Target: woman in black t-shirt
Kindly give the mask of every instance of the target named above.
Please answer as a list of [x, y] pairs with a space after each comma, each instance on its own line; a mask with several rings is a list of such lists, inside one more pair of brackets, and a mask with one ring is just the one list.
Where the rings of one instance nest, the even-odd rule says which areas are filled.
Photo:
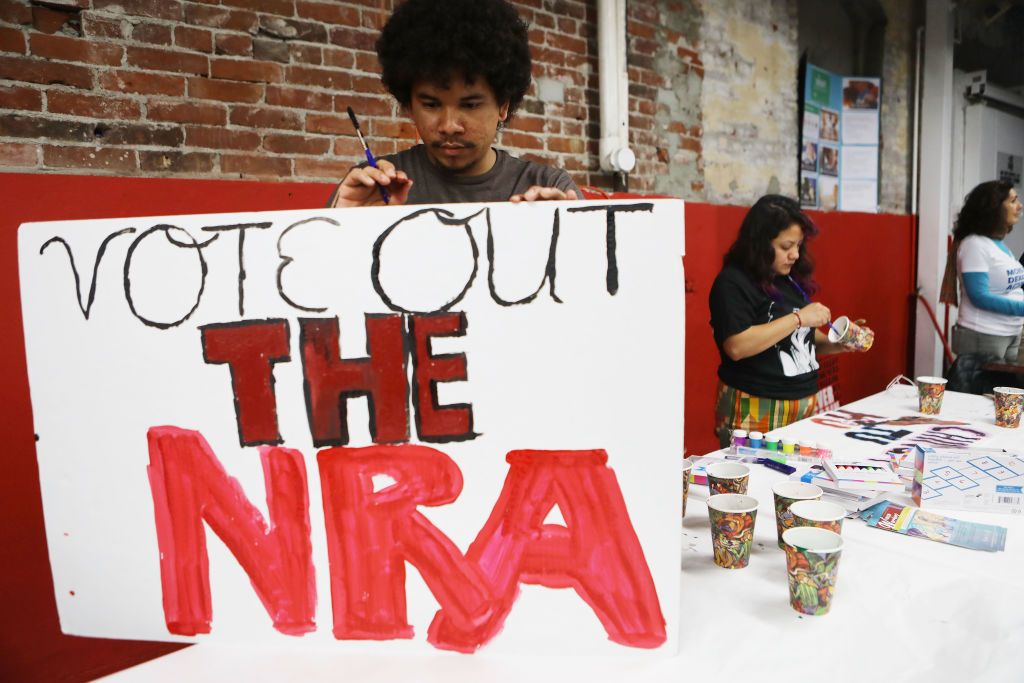
[[804, 418], [815, 413], [818, 371], [817, 353], [831, 353], [845, 350], [816, 328], [829, 324], [831, 313], [822, 303], [811, 303], [808, 296], [817, 289], [812, 278], [813, 265], [804, 242], [818, 231], [794, 200], [780, 195], [766, 195], [758, 200], [743, 219], [737, 238], [725, 256], [723, 268], [714, 282], [710, 295], [711, 324], [721, 360], [716, 408], [716, 430], [723, 446], [727, 445], [732, 430], [738, 428], [766, 432]]

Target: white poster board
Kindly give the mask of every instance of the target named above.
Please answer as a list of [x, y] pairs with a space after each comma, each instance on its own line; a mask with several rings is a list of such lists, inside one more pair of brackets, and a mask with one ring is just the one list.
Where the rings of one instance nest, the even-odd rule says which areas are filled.
[[47, 538], [62, 629], [68, 634], [128, 639], [258, 641], [292, 638], [321, 647], [408, 651], [438, 648], [458, 651], [640, 654], [676, 652], [678, 629], [683, 382], [683, 205], [677, 199], [296, 211], [24, 224], [19, 231], [19, 258], [27, 355]]

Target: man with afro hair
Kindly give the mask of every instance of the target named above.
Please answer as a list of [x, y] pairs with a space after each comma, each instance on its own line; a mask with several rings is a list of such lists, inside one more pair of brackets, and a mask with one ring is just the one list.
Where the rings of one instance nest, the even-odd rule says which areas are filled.
[[422, 142], [410, 149], [378, 159], [378, 169], [365, 164], [351, 169], [335, 190], [330, 207], [372, 206], [384, 203], [378, 186], [386, 187], [392, 204], [407, 204], [575, 199], [582, 196], [566, 171], [520, 159], [492, 147], [498, 128], [511, 118], [531, 84], [531, 62], [526, 24], [507, 0], [406, 0], [397, 8], [384, 27], [375, 47], [382, 67], [382, 82], [414, 122]]

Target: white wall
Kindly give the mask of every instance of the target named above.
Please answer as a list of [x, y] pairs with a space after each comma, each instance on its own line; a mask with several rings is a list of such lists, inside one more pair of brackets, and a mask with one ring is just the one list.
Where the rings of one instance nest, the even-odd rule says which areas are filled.
[[[953, 196], [954, 210], [958, 211], [965, 194], [978, 183], [997, 178], [997, 159], [1000, 152], [1024, 157], [1024, 118], [995, 108], [984, 103], [975, 103], [964, 106], [963, 186]], [[1004, 240], [1018, 258], [1024, 250], [1024, 221]], [[1018, 186], [1018, 193], [1023, 189]]]
[[[934, 309], [938, 308], [938, 293], [946, 259], [947, 239], [951, 225], [950, 214], [953, 156], [952, 134], [954, 113], [952, 5], [948, 0], [927, 0], [921, 112], [920, 182], [918, 260], [918, 288], [921, 295]], [[941, 371], [942, 350], [938, 335], [922, 305], [918, 304], [915, 332], [914, 374], [919, 375], [933, 375]]]

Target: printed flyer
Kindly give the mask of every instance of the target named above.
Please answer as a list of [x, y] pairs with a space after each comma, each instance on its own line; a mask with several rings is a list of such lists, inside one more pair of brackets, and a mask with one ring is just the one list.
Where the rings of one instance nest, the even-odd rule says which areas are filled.
[[905, 506], [885, 500], [862, 512], [859, 516], [870, 526], [910, 536], [918, 537], [970, 549], [990, 551], [1004, 551], [1007, 529], [1000, 526], [968, 522]]

